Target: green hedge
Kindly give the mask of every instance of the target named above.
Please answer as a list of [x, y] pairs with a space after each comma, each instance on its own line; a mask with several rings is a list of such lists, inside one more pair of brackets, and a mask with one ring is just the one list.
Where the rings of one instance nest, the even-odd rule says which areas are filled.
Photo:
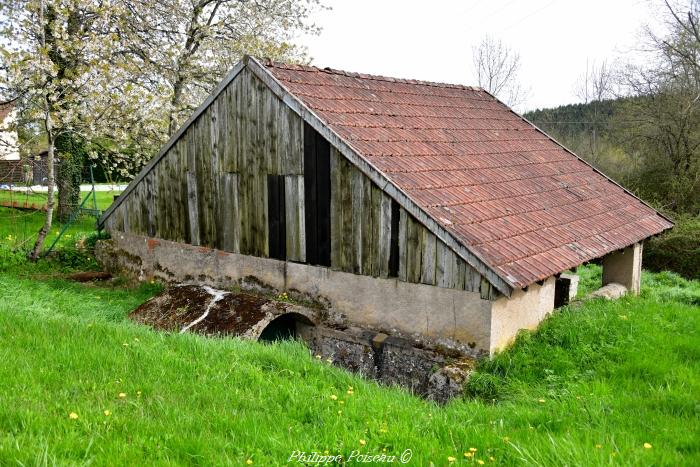
[[675, 215], [673, 219], [677, 225], [671, 231], [646, 242], [644, 249], [644, 268], [654, 271], [662, 271], [666, 270], [673, 271], [689, 279], [700, 279], [700, 218]]

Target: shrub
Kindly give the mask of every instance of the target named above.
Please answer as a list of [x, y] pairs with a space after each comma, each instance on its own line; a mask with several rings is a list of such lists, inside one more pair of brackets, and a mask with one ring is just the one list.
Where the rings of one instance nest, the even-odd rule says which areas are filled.
[[654, 271], [661, 271], [668, 270], [673, 271], [689, 279], [700, 279], [700, 218], [677, 215], [673, 217], [677, 225], [672, 230], [660, 236], [646, 241], [644, 255], [644, 268]]

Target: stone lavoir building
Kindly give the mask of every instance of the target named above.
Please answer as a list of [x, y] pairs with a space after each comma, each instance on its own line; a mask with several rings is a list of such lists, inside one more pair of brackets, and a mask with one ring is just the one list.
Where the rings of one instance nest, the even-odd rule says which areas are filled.
[[602, 257], [605, 283], [621, 283], [633, 294], [639, 291], [642, 241], [673, 226], [671, 222], [565, 148], [482, 89], [345, 72], [308, 66], [265, 63], [246, 56], [129, 186], [99, 221], [112, 236], [109, 260], [170, 281], [198, 282], [220, 286], [259, 287], [278, 292], [289, 291], [322, 304], [321, 319], [306, 322], [316, 326], [333, 314], [346, 324], [333, 330], [360, 329], [351, 340], [369, 339], [375, 347], [394, 335], [462, 350], [473, 355], [488, 355], [508, 345], [521, 328], [533, 329], [567, 294], [560, 273]]

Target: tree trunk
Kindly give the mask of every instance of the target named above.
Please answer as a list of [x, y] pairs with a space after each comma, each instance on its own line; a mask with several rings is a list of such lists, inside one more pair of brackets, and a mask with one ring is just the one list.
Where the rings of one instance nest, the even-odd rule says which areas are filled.
[[54, 164], [54, 151], [55, 143], [53, 134], [53, 130], [51, 118], [48, 110], [45, 119], [45, 127], [47, 134], [48, 151], [47, 156], [47, 176], [48, 180], [47, 203], [47, 208], [44, 223], [39, 232], [33, 248], [28, 255], [28, 259], [32, 261], [36, 261], [41, 251], [46, 237], [51, 228], [52, 224], [54, 201], [54, 187], [55, 183]]

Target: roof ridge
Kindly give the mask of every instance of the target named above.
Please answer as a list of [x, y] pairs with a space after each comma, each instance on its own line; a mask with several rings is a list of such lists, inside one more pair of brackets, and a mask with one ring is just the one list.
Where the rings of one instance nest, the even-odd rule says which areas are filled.
[[318, 72], [371, 80], [396, 83], [420, 85], [449, 89], [458, 89], [472, 91], [484, 91], [482, 87], [431, 81], [392, 77], [382, 75], [354, 72], [326, 67], [322, 68], [308, 64], [295, 64], [276, 61], [266, 59], [262, 62], [266, 68], [276, 68], [309, 72]]

